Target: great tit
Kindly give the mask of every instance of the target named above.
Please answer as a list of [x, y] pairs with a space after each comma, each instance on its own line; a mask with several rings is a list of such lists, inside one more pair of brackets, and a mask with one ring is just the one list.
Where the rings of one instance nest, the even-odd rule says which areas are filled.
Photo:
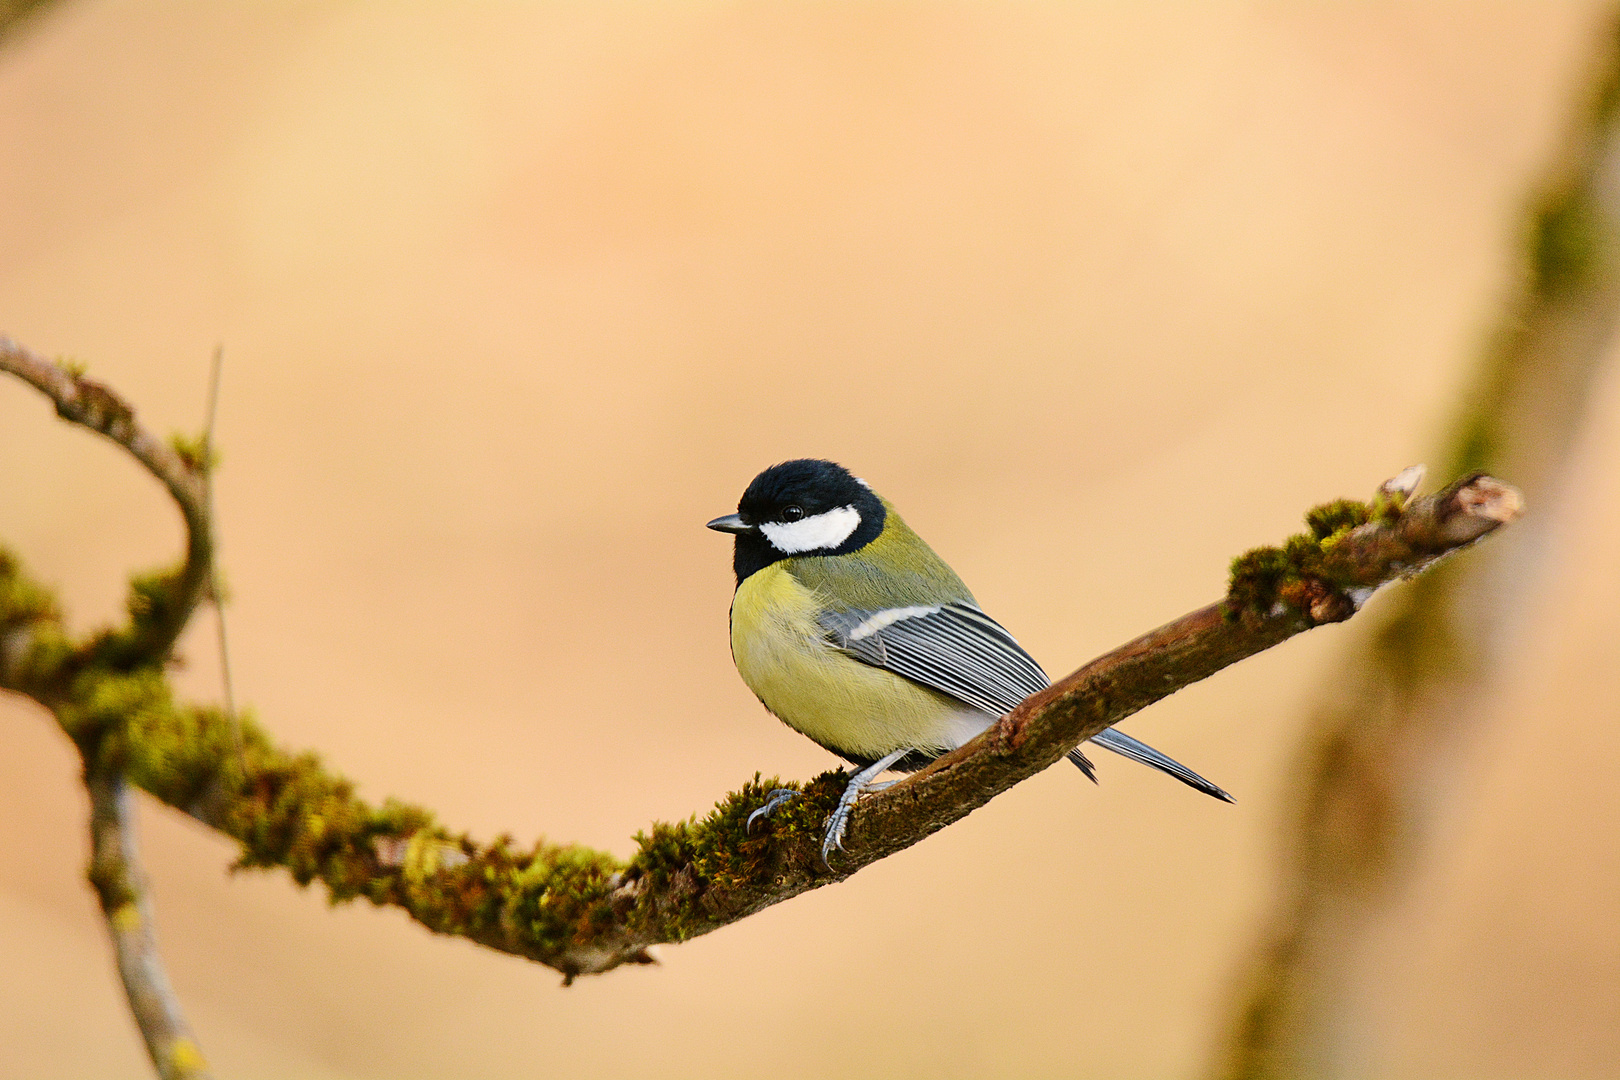
[[[857, 767], [828, 823], [821, 850], [824, 863], [841, 844], [851, 809], [862, 792], [879, 788], [874, 779], [885, 770], [911, 772], [973, 738], [1027, 697], [1050, 685], [1046, 674], [1002, 626], [982, 611], [962, 581], [869, 485], [830, 460], [799, 459], [772, 466], [755, 477], [739, 500], [738, 512], [706, 523], [708, 528], [735, 535], [734, 566], [737, 584], [730, 612], [731, 649], [740, 676], [767, 709], [785, 723]], [[1228, 793], [1160, 752], [1110, 727], [1090, 741], [1163, 772], [1229, 803]], [[767, 815], [794, 793], [776, 791], [748, 820]], [[1089, 778], [1096, 779], [1091, 763], [1078, 747], [1067, 755]]]

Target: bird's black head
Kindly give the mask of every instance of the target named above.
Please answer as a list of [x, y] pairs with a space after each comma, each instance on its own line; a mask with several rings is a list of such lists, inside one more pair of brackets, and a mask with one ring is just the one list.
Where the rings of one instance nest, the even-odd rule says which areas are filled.
[[739, 584], [750, 575], [779, 560], [794, 555], [841, 555], [863, 547], [881, 534], [886, 514], [882, 502], [865, 483], [834, 462], [815, 459], [797, 459], [770, 467], [754, 478], [738, 503], [738, 512], [707, 523], [709, 528], [736, 534], [734, 566]]

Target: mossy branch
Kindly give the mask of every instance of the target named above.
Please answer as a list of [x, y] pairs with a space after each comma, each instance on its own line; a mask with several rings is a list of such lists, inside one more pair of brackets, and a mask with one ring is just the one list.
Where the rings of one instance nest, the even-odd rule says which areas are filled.
[[427, 927], [551, 965], [569, 978], [651, 959], [650, 946], [695, 937], [826, 883], [916, 843], [1061, 758], [1070, 748], [1170, 693], [1313, 626], [1348, 619], [1374, 590], [1486, 535], [1521, 512], [1517, 491], [1486, 476], [1472, 476], [1431, 497], [1410, 499], [1419, 474], [1411, 470], [1383, 486], [1370, 504], [1338, 503], [1311, 512], [1311, 532], [1239, 558], [1228, 597], [1114, 650], [1022, 704], [977, 739], [859, 806], [835, 873], [821, 868], [822, 825], [844, 784], [842, 773], [825, 773], [754, 836], [745, 829], [746, 818], [778, 782], [755, 780], [721, 800], [705, 818], [651, 826], [628, 863], [583, 847], [539, 842], [522, 848], [507, 836], [485, 844], [441, 827], [428, 811], [391, 800], [378, 808], [358, 799], [348, 781], [327, 771], [314, 755], [281, 751], [248, 714], [240, 718], [240, 739], [219, 710], [177, 702], [161, 668], [104, 662], [93, 646], [69, 642], [50, 594], [28, 579], [16, 559], [0, 553], [0, 687], [26, 693], [50, 708], [84, 753], [90, 773], [120, 774], [166, 803], [239, 841], [243, 867], [285, 867], [301, 885], [320, 879], [334, 902], [360, 897], [402, 908]]
[[187, 533], [186, 551], [180, 567], [136, 578], [129, 603], [131, 619], [125, 630], [101, 636], [85, 654], [85, 662], [112, 665], [129, 670], [146, 664], [163, 663], [199, 603], [207, 596], [212, 578], [213, 540], [207, 483], [210, 455], [206, 438], [198, 444], [181, 437], [165, 442], [154, 437], [136, 422], [134, 409], [108, 387], [85, 377], [74, 365], [50, 361], [0, 335], [0, 369], [21, 378], [51, 399], [60, 417], [101, 434], [123, 448], [164, 485], [179, 508]]

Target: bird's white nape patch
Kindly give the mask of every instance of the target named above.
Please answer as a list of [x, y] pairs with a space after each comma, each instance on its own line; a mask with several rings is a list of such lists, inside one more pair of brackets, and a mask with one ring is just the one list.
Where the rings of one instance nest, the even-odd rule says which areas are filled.
[[886, 609], [873, 614], [850, 631], [847, 639], [853, 642], [862, 640], [901, 620], [925, 616], [938, 613], [942, 607], [938, 605], [929, 605]]
[[836, 548], [847, 540], [861, 524], [861, 516], [854, 506], [850, 505], [831, 510], [790, 523], [769, 522], [759, 525], [760, 531], [777, 551], [789, 555]]

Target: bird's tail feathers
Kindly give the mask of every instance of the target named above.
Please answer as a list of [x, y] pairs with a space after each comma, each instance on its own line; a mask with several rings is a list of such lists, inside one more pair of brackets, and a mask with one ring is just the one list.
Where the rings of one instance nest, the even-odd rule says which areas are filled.
[[1077, 747], [1068, 752], [1067, 758], [1083, 772], [1085, 776], [1094, 783], [1099, 783], [1093, 764], [1083, 752]]
[[[1206, 794], [1229, 803], [1236, 801], [1229, 793], [1157, 750], [1113, 728], [1109, 728], [1092, 737], [1091, 741], [1121, 755], [1159, 770]], [[1089, 763], [1077, 748], [1068, 755], [1078, 765], [1095, 781], [1095, 777]]]

